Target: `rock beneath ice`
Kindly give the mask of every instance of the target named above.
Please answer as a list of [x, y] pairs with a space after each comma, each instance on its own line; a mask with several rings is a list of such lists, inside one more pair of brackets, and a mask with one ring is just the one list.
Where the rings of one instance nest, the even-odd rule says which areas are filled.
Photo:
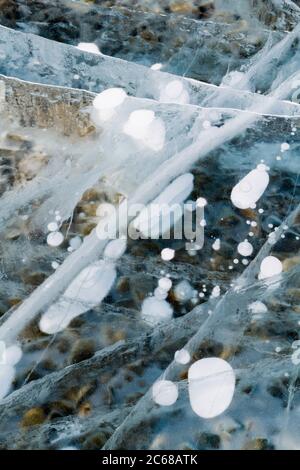
[[281, 273], [283, 268], [280, 260], [274, 256], [266, 256], [268, 257], [264, 258], [260, 266], [260, 268], [259, 279], [263, 279], [272, 277], [277, 275]]
[[232, 400], [235, 388], [235, 374], [229, 363], [222, 359], [218, 358], [206, 358], [197, 361], [189, 368], [188, 375], [188, 382], [190, 403], [193, 410], [197, 415], [203, 418], [213, 418], [224, 412], [229, 406]]
[[248, 173], [232, 190], [231, 195], [231, 200], [234, 206], [240, 209], [247, 209], [253, 207], [256, 203], [261, 197], [266, 189], [269, 183], [269, 175], [267, 171], [265, 165], [258, 165], [257, 168]]
[[149, 323], [153, 325], [159, 324], [161, 323], [165, 323], [171, 320], [173, 316], [173, 309], [171, 305], [165, 300], [158, 299], [155, 297], [147, 297], [143, 302], [141, 315], [144, 320]]
[[177, 384], [172, 382], [168, 380], [160, 380], [153, 384], [152, 391], [152, 395], [154, 402], [162, 406], [170, 406], [174, 404], [177, 400], [178, 396], [178, 388]]

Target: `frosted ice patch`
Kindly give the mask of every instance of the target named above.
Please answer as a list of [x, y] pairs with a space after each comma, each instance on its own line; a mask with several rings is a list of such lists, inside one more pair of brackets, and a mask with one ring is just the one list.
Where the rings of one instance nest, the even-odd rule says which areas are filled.
[[100, 55], [101, 53], [98, 47], [95, 43], [91, 43], [81, 42], [76, 46], [77, 48], [78, 49], [87, 52], [96, 54]]
[[238, 208], [243, 209], [251, 208], [261, 197], [265, 191], [269, 183], [269, 175], [266, 170], [267, 167], [264, 165], [258, 165], [257, 168], [248, 173], [232, 190], [231, 195], [231, 200], [233, 205]]
[[178, 396], [178, 388], [177, 384], [167, 380], [160, 380], [153, 384], [152, 391], [152, 395], [154, 402], [162, 406], [170, 406], [174, 404], [177, 400]]
[[237, 250], [240, 255], [246, 257], [250, 256], [253, 252], [253, 246], [246, 240], [238, 244]]
[[141, 315], [144, 320], [149, 323], [153, 325], [159, 324], [161, 323], [165, 323], [171, 320], [173, 316], [173, 309], [171, 305], [165, 300], [161, 300], [154, 297], [148, 297], [143, 301]]
[[206, 358], [196, 362], [189, 368], [188, 375], [188, 382], [190, 403], [193, 410], [197, 415], [203, 418], [213, 418], [223, 413], [229, 406], [232, 400], [235, 388], [235, 374], [229, 363], [222, 359], [218, 358]]
[[54, 232], [50, 232], [47, 237], [47, 244], [50, 246], [56, 247], [61, 245], [63, 243], [64, 239], [64, 237], [62, 233], [58, 231], [52, 231]]
[[184, 365], [189, 363], [191, 359], [189, 352], [185, 349], [182, 349], [175, 352], [174, 358], [177, 363]]
[[260, 266], [260, 268], [259, 279], [263, 279], [272, 277], [277, 275], [281, 273], [283, 268], [282, 269], [282, 264], [280, 260], [274, 256], [266, 256], [268, 257], [264, 258]]

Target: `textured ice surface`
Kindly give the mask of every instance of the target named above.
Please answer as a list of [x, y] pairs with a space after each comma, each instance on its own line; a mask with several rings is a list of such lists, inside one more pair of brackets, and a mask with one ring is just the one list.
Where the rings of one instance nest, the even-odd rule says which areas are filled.
[[[0, 246], [0, 340], [6, 345], [0, 367], [0, 447], [18, 449], [213, 449], [299, 449], [299, 237], [299, 34], [297, 2], [216, 0], [202, 10], [192, 0], [179, 3], [147, 0], [86, 3], [5, 0], [1, 8], [0, 45]], [[189, 203], [204, 207], [204, 244], [201, 250], [186, 250], [186, 240], [141, 238], [104, 240], [99, 236], [105, 228], [105, 210], [112, 207], [124, 209], [126, 200], [135, 204]], [[117, 235], [124, 235], [126, 222], [137, 224], [142, 235], [146, 235], [144, 212], [126, 216]], [[156, 233], [162, 219], [152, 221]]]

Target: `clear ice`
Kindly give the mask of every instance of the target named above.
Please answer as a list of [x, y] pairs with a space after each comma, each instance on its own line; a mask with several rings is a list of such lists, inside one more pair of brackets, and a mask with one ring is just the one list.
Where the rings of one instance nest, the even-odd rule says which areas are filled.
[[[300, 251], [299, 157], [300, 131], [300, 1], [287, 0], [209, 0], [199, 9], [195, 0], [136, 0], [96, 1], [2, 0], [0, 18], [0, 449], [149, 449], [153, 450], [234, 449], [300, 449], [300, 366], [299, 272]], [[194, 210], [203, 208], [204, 246], [193, 248], [193, 240], [161, 237], [166, 231], [174, 235], [182, 216], [166, 221], [162, 212], [148, 223], [148, 208], [176, 204], [181, 208], [188, 202]], [[121, 215], [115, 238], [100, 238], [116, 211]], [[137, 238], [124, 237], [128, 227], [138, 230]], [[126, 212], [127, 204], [139, 208], [135, 213]]]

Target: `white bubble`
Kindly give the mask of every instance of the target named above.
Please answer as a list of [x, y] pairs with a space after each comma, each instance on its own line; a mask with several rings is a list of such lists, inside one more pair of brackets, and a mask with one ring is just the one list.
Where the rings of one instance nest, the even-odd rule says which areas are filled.
[[211, 296], [211, 297], [216, 298], [220, 296], [220, 288], [219, 286], [215, 286], [212, 291]]
[[186, 302], [192, 298], [194, 290], [188, 281], [184, 280], [180, 282], [179, 282], [174, 289], [174, 295], [177, 300], [181, 302]]
[[53, 232], [50, 232], [47, 237], [47, 244], [50, 246], [56, 247], [62, 244], [64, 240], [64, 237], [62, 233], [57, 231]]
[[224, 412], [229, 406], [232, 400], [235, 388], [235, 374], [229, 363], [222, 359], [218, 358], [205, 358], [196, 362], [189, 368], [188, 375], [189, 396], [191, 406], [194, 412], [199, 416], [206, 419], [214, 418]]
[[196, 201], [196, 205], [199, 207], [205, 207], [207, 204], [207, 200], [205, 198], [201, 197], [199, 197]]
[[161, 252], [161, 256], [162, 260], [167, 261], [169, 261], [173, 259], [175, 255], [175, 250], [168, 248], [164, 248]]
[[217, 238], [212, 245], [212, 248], [216, 251], [220, 250], [221, 242], [220, 244], [220, 240], [221, 239]]
[[246, 209], [254, 206], [254, 205], [260, 198], [263, 194], [267, 187], [269, 183], [269, 176], [266, 170], [266, 166], [260, 163], [257, 168], [248, 173], [232, 190], [231, 195], [231, 200], [234, 206], [241, 209]]
[[182, 349], [175, 352], [174, 358], [177, 363], [185, 365], [186, 364], [190, 362], [191, 358], [189, 353], [186, 349]]
[[168, 292], [171, 289], [172, 285], [172, 280], [167, 277], [162, 277], [164, 278], [160, 278], [158, 283], [160, 288]]
[[248, 307], [250, 311], [254, 314], [260, 314], [267, 313], [268, 310], [266, 306], [263, 302], [259, 301], [254, 301], [256, 302], [251, 303]]
[[245, 257], [250, 256], [253, 252], [253, 246], [246, 240], [238, 244], [237, 250], [240, 255]]
[[179, 97], [183, 90], [183, 85], [181, 81], [177, 80], [172, 80], [165, 88], [165, 92], [170, 98], [174, 98]]
[[189, 102], [189, 96], [188, 92], [184, 88], [183, 83], [179, 80], [173, 80], [167, 84], [161, 92], [160, 94], [159, 101], [164, 102], [174, 102], [180, 104], [185, 104]]
[[282, 271], [282, 265], [281, 261], [277, 258], [273, 256], [266, 256], [268, 257], [264, 258], [260, 266], [260, 271], [259, 278], [262, 279], [271, 277], [280, 274]]
[[154, 402], [162, 406], [170, 406], [174, 404], [177, 400], [178, 396], [178, 389], [177, 384], [167, 380], [160, 380], [155, 382], [152, 388], [152, 395]]
[[165, 137], [165, 127], [163, 121], [159, 118], [155, 118], [155, 113], [151, 110], [144, 109], [140, 109], [132, 112], [123, 127], [123, 132], [133, 138], [141, 142], [153, 150], [158, 151], [162, 149], [164, 145]]
[[205, 129], [209, 129], [211, 126], [211, 122], [207, 120], [205, 120], [202, 125], [203, 125], [204, 130]]
[[116, 239], [109, 242], [106, 246], [104, 252], [104, 258], [107, 258], [112, 260], [116, 260], [120, 258], [125, 253], [127, 246], [127, 240], [124, 238], [119, 238], [121, 239]]
[[159, 324], [161, 323], [165, 323], [171, 320], [173, 316], [173, 309], [171, 305], [165, 300], [161, 300], [154, 297], [148, 297], [143, 301], [141, 315], [144, 320], [149, 323], [153, 325]]
[[55, 261], [54, 260], [51, 264], [51, 267], [56, 270], [59, 266], [59, 263]]
[[72, 249], [72, 250], [76, 250], [81, 246], [82, 242], [81, 238], [78, 236], [76, 236], [71, 239], [70, 238], [69, 244]]
[[127, 95], [125, 91], [121, 88], [109, 88], [97, 95], [93, 101], [93, 106], [98, 110], [110, 110], [115, 108], [121, 104], [122, 104], [125, 99]]
[[47, 228], [49, 232], [53, 232], [58, 230], [58, 224], [55, 222], [50, 222], [47, 226]]
[[163, 300], [167, 298], [168, 294], [168, 292], [160, 287], [157, 287], [154, 291], [154, 295], [156, 299]]
[[289, 144], [285, 142], [286, 143], [282, 143], [281, 146], [281, 152], [285, 152], [285, 151], [289, 150], [290, 146]]
[[5, 352], [6, 364], [13, 366], [17, 364], [19, 362], [23, 355], [22, 350], [19, 346], [15, 344], [7, 348]]
[[148, 127], [152, 123], [155, 118], [155, 113], [151, 110], [144, 109], [140, 109], [134, 111], [130, 114], [128, 119], [123, 128], [123, 132], [128, 135], [134, 138], [139, 139], [143, 139], [146, 135]]
[[76, 47], [80, 50], [87, 52], [88, 52], [100, 55], [101, 53], [98, 47], [95, 43], [92, 43], [80, 42]]

